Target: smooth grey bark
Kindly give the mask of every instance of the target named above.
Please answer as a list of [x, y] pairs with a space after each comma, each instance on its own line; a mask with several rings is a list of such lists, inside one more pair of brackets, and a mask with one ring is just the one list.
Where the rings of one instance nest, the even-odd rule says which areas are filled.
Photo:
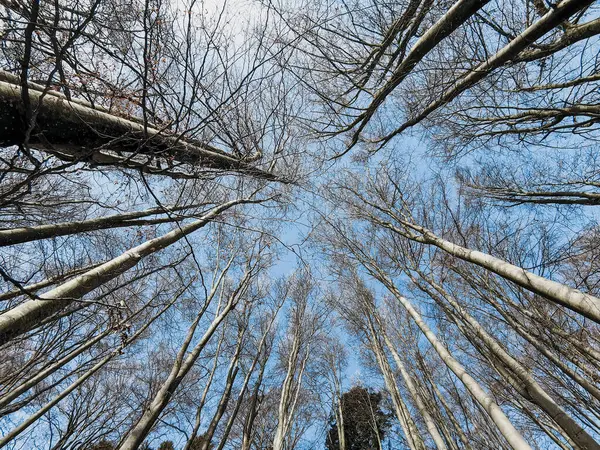
[[222, 333], [217, 345], [217, 347], [213, 359], [213, 365], [209, 375], [209, 377], [204, 387], [202, 395], [199, 404], [197, 405], [195, 421], [192, 431], [183, 449], [184, 450], [189, 450], [198, 434], [201, 425], [202, 413], [208, 394], [218, 367], [219, 357], [222, 345], [225, 338], [226, 325], [222, 328]]
[[432, 102], [414, 117], [404, 123], [392, 133], [381, 140], [386, 142], [403, 131], [418, 124], [439, 108], [447, 104], [495, 70], [514, 59], [518, 59], [520, 54], [536, 41], [574, 14], [591, 4], [594, 0], [564, 0], [553, 6], [543, 17], [530, 26], [499, 51], [477, 66], [468, 71], [463, 77], [458, 80], [436, 100]]
[[[0, 409], [6, 406], [21, 395], [58, 370], [71, 361], [76, 357], [97, 343], [110, 334], [115, 331], [112, 329], [108, 329], [66, 355], [48, 367], [36, 373], [37, 374], [10, 391], [5, 395], [0, 398]], [[132, 317], [130, 317], [120, 323], [123, 324]]]
[[[264, 348], [266, 349], [267, 339], [277, 316], [279, 310], [284, 303], [280, 303], [276, 311], [273, 315], [266, 330], [263, 334], [259, 343], [257, 352], [245, 377], [232, 412], [227, 422], [218, 446], [217, 446], [216, 450], [222, 450], [227, 443], [227, 440], [244, 398], [252, 375], [259, 361]], [[270, 352], [265, 355], [265, 361], [261, 364], [261, 368], [257, 380], [257, 386], [261, 385], [264, 372]], [[244, 437], [248, 435], [246, 427], [249, 424], [251, 428], [253, 418], [250, 422], [244, 424]], [[242, 448], [243, 448], [246, 441], [243, 437]]]
[[80, 386], [88, 379], [97, 372], [115, 357], [121, 354], [123, 348], [135, 341], [139, 336], [143, 334], [150, 325], [161, 315], [174, 304], [171, 302], [154, 316], [119, 347], [102, 359], [90, 369], [82, 375], [59, 394], [52, 399], [36, 412], [27, 418], [19, 425], [13, 429], [0, 439], [0, 448], [2, 448], [28, 428], [68, 395]]
[[[527, 399], [537, 405], [564, 430], [564, 431], [580, 448], [588, 450], [600, 450], [600, 445], [574, 420], [564, 410], [542, 387], [522, 364], [510, 355], [496, 339], [485, 330], [477, 320], [473, 317], [448, 293], [439, 285], [432, 280], [421, 275], [437, 292], [443, 298], [449, 303], [459, 316], [469, 325], [469, 329], [477, 335], [496, 358], [508, 367], [517, 381], [516, 385], [521, 392], [526, 395]], [[439, 303], [442, 308], [446, 308], [441, 299], [434, 293], [409, 274], [413, 282]]]
[[594, 19], [595, 20], [569, 27], [561, 38], [547, 45], [521, 52], [513, 61], [516, 63], [533, 61], [547, 57], [559, 51], [564, 49], [573, 44], [592, 37], [600, 33], [600, 19]]
[[349, 147], [354, 146], [358, 141], [361, 132], [367, 125], [377, 109], [393, 91], [408, 76], [418, 63], [442, 41], [490, 1], [488, 0], [458, 0], [449, 10], [432, 25], [428, 29], [417, 41], [403, 60], [394, 71], [392, 75], [381, 90], [377, 92], [373, 99], [366, 109], [354, 123], [359, 125], [353, 136]]
[[[48, 94], [36, 89], [38, 85], [33, 84], [34, 89], [27, 89], [29, 101], [37, 109], [36, 122], [28, 142], [31, 146], [51, 153], [62, 159], [70, 161], [86, 161], [97, 164], [141, 168], [145, 166], [148, 172], [169, 174], [169, 170], [165, 170], [149, 165], [151, 157], [172, 157], [179, 163], [221, 171], [241, 173], [270, 180], [279, 180], [275, 175], [257, 168], [249, 164], [253, 158], [242, 160], [236, 158], [217, 148], [199, 142], [181, 139], [181, 136], [171, 135], [164, 131], [93, 108], [85, 102], [70, 101], [59, 95]], [[18, 145], [25, 140], [21, 119], [23, 97], [21, 85], [0, 80], [0, 128], [3, 132], [0, 138], [0, 146]], [[136, 157], [122, 157], [116, 151], [130, 153]]]
[[482, 292], [478, 286], [473, 283], [473, 280], [464, 277], [485, 301], [490, 304], [515, 331], [519, 335], [528, 342], [542, 355], [543, 355], [566, 375], [578, 384], [591, 395], [600, 401], [600, 389], [593, 383], [582, 376], [561, 358], [554, 354], [550, 349], [547, 342], [544, 342], [534, 336], [521, 324], [517, 321], [513, 315], [506, 312], [495, 298], [502, 298], [508, 304], [518, 308], [512, 301], [497, 290], [492, 290], [493, 294]]
[[412, 377], [405, 366], [398, 352], [387, 334], [386, 330], [381, 326], [381, 333], [385, 343], [391, 354], [410, 394], [414, 401], [424, 421], [426, 426], [436, 445], [439, 450], [447, 450], [447, 447], [434, 421], [429, 412], [427, 407], [423, 401]]
[[[118, 446], [118, 450], [136, 450], [148, 435], [176, 390], [196, 361], [204, 348], [218, 327], [247, 291], [252, 275], [251, 270], [247, 270], [235, 291], [230, 296], [223, 308], [214, 318], [201, 338], [186, 357], [186, 352], [193, 338], [202, 314], [198, 316], [190, 328], [182, 346], [179, 351], [169, 375], [140, 418], [130, 431], [126, 435]], [[213, 297], [220, 282], [212, 290], [211, 295]]]
[[413, 419], [402, 397], [386, 355], [383, 346], [379, 340], [379, 334], [375, 328], [371, 318], [367, 317], [369, 333], [369, 340], [371, 344], [371, 348], [375, 355], [377, 363], [379, 366], [383, 376], [385, 385], [391, 396], [394, 407], [394, 411], [404, 433], [406, 439], [411, 450], [425, 450], [426, 447]]
[[519, 189], [518, 187], [512, 188], [507, 188], [490, 185], [477, 185], [469, 183], [466, 186], [476, 192], [480, 196], [506, 204], [513, 205], [531, 204], [550, 205], [583, 205], [596, 206], [600, 205], [600, 194], [595, 192], [558, 190], [554, 191], [534, 191]]
[[[260, 367], [259, 373], [252, 392], [252, 396], [249, 408], [243, 424], [242, 437], [241, 450], [250, 450], [255, 433], [254, 430], [254, 423], [259, 411], [260, 402], [259, 401], [259, 395], [266, 367], [266, 361], [264, 361]], [[222, 443], [217, 450], [221, 450], [225, 443]]]
[[[464, 449], [468, 450], [472, 450], [466, 435], [465, 434], [459, 421], [455, 416], [453, 411], [442, 393], [439, 389], [430, 373], [425, 370], [423, 373], [425, 378], [429, 383], [433, 392], [434, 402], [436, 398], [438, 399], [446, 413], [455, 430], [456, 431]], [[440, 419], [441, 424], [444, 424], [443, 415], [441, 421]]]
[[514, 450], [531, 450], [531, 448], [501, 409], [489, 394], [484, 391], [477, 381], [470, 376], [466, 370], [451, 354], [443, 344], [432, 331], [408, 299], [401, 294], [390, 280], [375, 267], [365, 261], [365, 268], [379, 281], [387, 288], [390, 292], [403, 306], [432, 345], [440, 357], [447, 366], [461, 381], [479, 405], [484, 409], [495, 424], [498, 430], [511, 446]]
[[200, 450], [209, 450], [210, 446], [218, 425], [223, 415], [230, 400], [234, 383], [240, 369], [239, 360], [243, 345], [243, 340], [246, 330], [246, 323], [244, 329], [239, 331], [236, 348], [230, 362], [227, 372], [225, 386], [215, 412], [204, 435], [204, 441]]
[[[556, 327], [554, 323], [535, 314], [527, 310], [522, 310], [523, 315], [533, 321], [538, 323], [543, 329], [553, 334], [555, 334], [566, 340], [571, 345], [577, 349], [587, 360], [599, 370], [600, 370], [600, 351], [596, 350], [590, 345], [586, 345], [581, 341], [573, 337], [573, 335], [562, 329]], [[595, 341], [598, 346], [598, 341], [591, 332], [585, 329], [587, 338]]]
[[[278, 422], [272, 444], [273, 450], [283, 450], [285, 441], [291, 427], [294, 416], [298, 398], [301, 388], [306, 364], [310, 354], [310, 345], [301, 353], [302, 335], [297, 327], [293, 338], [292, 347], [287, 362], [286, 375], [284, 379], [278, 409]], [[299, 361], [299, 367], [296, 367]]]
[[23, 295], [34, 295], [36, 291], [55, 284], [66, 279], [88, 271], [98, 266], [103, 263], [96, 263], [58, 275], [28, 285], [22, 286], [22, 289], [16, 289], [0, 294], [0, 301], [4, 301]]
[[252, 200], [247, 198], [229, 201], [212, 209], [200, 219], [189, 224], [183, 225], [164, 235], [148, 241], [129, 250], [117, 257], [41, 295], [35, 299], [29, 300], [0, 315], [0, 346], [14, 338], [37, 327], [40, 322], [65, 308], [70, 304], [90, 292], [122, 274], [139, 263], [143, 258], [167, 247], [189, 234], [208, 224], [220, 214], [235, 205], [249, 203], [259, 203], [263, 200]]
[[541, 342], [533, 336], [524, 328], [513, 319], [509, 317], [506, 313], [498, 311], [503, 315], [504, 318], [515, 330], [520, 335], [550, 361], [555, 365], [566, 375], [578, 384], [597, 400], [600, 401], [600, 390], [594, 383], [589, 381], [574, 370], [551, 351]]
[[[374, 216], [369, 217], [380, 225], [393, 231], [413, 241], [435, 246], [456, 257], [484, 268], [520, 286], [545, 298], [568, 308], [600, 324], [600, 298], [594, 296], [549, 279], [542, 277], [494, 256], [475, 250], [460, 246], [438, 236], [426, 228], [407, 221], [386, 210], [385, 212], [396, 220], [408, 230], [403, 230]], [[408, 232], [409, 228], [420, 234], [418, 235]]]
[[111, 228], [148, 225], [172, 222], [185, 218], [180, 216], [159, 218], [140, 220], [134, 220], [150, 216], [170, 213], [194, 207], [194, 205], [189, 206], [171, 206], [151, 208], [141, 211], [132, 212], [102, 217], [80, 221], [70, 222], [5, 229], [0, 229], [0, 247], [73, 234]]

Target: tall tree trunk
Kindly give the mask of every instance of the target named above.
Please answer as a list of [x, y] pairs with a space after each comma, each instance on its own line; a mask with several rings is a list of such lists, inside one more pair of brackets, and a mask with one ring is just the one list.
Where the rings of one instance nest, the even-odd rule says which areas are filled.
[[[286, 376], [284, 380], [278, 410], [278, 422], [272, 445], [272, 450], [283, 450], [286, 438], [288, 434], [292, 424], [298, 397], [302, 386], [302, 379], [310, 350], [310, 346], [305, 350], [302, 356], [300, 356], [301, 344], [301, 335], [297, 329], [294, 338], [290, 355], [288, 359]], [[296, 367], [299, 361], [300, 367]]]
[[204, 387], [202, 395], [196, 409], [196, 414], [193, 428], [183, 450], [190, 450], [191, 446], [197, 436], [201, 425], [202, 413], [212, 382], [217, 371], [219, 358], [222, 345], [225, 338], [225, 333], [227, 328], [226, 323], [223, 327], [221, 336], [218, 342], [213, 361], [213, 365], [208, 379]]
[[531, 450], [531, 448], [490, 395], [486, 393], [480, 385], [469, 375], [465, 369], [450, 353], [425, 322], [417, 311], [405, 297], [401, 295], [394, 285], [384, 274], [380, 273], [377, 267], [370, 265], [366, 262], [365, 267], [370, 271], [373, 276], [381, 282], [404, 307], [432, 345], [442, 360], [447, 366], [462, 382], [474, 398], [488, 414], [496, 425], [498, 430], [511, 446], [514, 450]]
[[200, 450], [209, 450], [210, 446], [218, 425], [228, 405], [235, 380], [239, 371], [239, 360], [243, 345], [244, 338], [247, 328], [247, 323], [244, 323], [238, 332], [236, 348], [230, 362], [230, 364], [227, 372], [225, 386], [215, 412], [204, 435], [204, 441]]
[[[235, 405], [225, 427], [222, 437], [216, 450], [222, 450], [226, 444], [234, 422], [236, 418], [244, 398], [252, 375], [264, 349], [267, 343], [267, 339], [277, 316], [279, 310], [283, 303], [280, 303], [276, 311], [269, 322], [269, 324], [262, 336], [258, 346], [257, 352], [247, 373], [244, 379], [241, 390], [238, 394]], [[257, 386], [260, 386], [268, 358], [270, 354], [270, 351], [265, 354], [265, 360], [263, 364], [261, 364], [261, 369], [257, 381]], [[244, 437], [250, 433], [246, 433], [246, 425], [252, 426], [251, 423], [254, 419], [252, 418], [249, 424], [245, 422], [244, 425]], [[252, 440], [248, 440], [248, 446], [251, 441]], [[244, 438], [243, 443], [246, 441]]]
[[149, 216], [165, 214], [180, 211], [185, 209], [194, 208], [194, 204], [190, 206], [162, 207], [152, 208], [141, 211], [132, 212], [79, 221], [58, 223], [47, 225], [38, 225], [25, 227], [6, 229], [0, 229], [0, 247], [50, 238], [54, 237], [105, 229], [113, 228], [148, 225], [175, 222], [182, 219], [186, 216], [167, 217], [151, 219], [141, 219]]
[[204, 334], [186, 358], [185, 355], [186, 351], [194, 335], [195, 330], [202, 315], [200, 314], [190, 328], [169, 375], [141, 417], [118, 446], [118, 450], [135, 450], [140, 446], [151, 430], [176, 390], [196, 361], [202, 351], [218, 327], [237, 303], [242, 295], [246, 292], [251, 275], [247, 270], [243, 278], [235, 291], [229, 298], [226, 304], [213, 320]]
[[17, 437], [28, 428], [81, 385], [93, 375], [105, 366], [111, 360], [120, 354], [124, 348], [136, 340], [139, 336], [143, 334], [152, 323], [168, 309], [172, 306], [172, 302], [156, 314], [118, 348], [102, 359], [86, 372], [82, 375], [59, 394], [47, 403], [35, 413], [28, 417], [19, 425], [13, 429], [0, 439], [0, 449]]
[[73, 302], [109, 281], [122, 274], [139, 263], [143, 258], [167, 247], [189, 234], [203, 227], [229, 208], [239, 204], [260, 202], [260, 200], [240, 199], [225, 203], [214, 208], [200, 219], [192, 223], [180, 227], [160, 237], [150, 240], [127, 251], [115, 258], [41, 295], [37, 299], [29, 300], [0, 315], [0, 346], [14, 338], [37, 327], [40, 322], [65, 308]]
[[381, 371], [387, 389], [391, 396], [396, 416], [401, 426], [409, 446], [411, 450], [425, 450], [425, 445], [417, 427], [412, 417], [408, 408], [403, 400], [392, 370], [379, 338], [379, 334], [375, 328], [371, 317], [367, 317], [368, 325], [370, 346], [375, 355], [376, 359]]
[[408, 54], [395, 70], [389, 80], [375, 96], [364, 112], [358, 118], [354, 123], [359, 125], [353, 136], [349, 147], [354, 146], [358, 141], [361, 132], [367, 125], [377, 109], [403, 80], [409, 75], [418, 63], [442, 41], [463, 24], [489, 2], [489, 0], [459, 0], [433, 24], [426, 31], [415, 43]]
[[381, 333], [385, 343], [391, 354], [411, 396], [415, 402], [429, 432], [439, 450], [446, 450], [447, 447], [442, 437], [421, 396], [417, 389], [416, 385], [401, 359], [400, 356], [395, 347], [389, 338], [385, 329], [381, 326]]
[[385, 141], [422, 121], [439, 108], [449, 103], [465, 91], [479, 82], [495, 70], [512, 60], [518, 58], [520, 53], [527, 49], [530, 45], [573, 15], [591, 4], [594, 0], [563, 0], [557, 4], [546, 14], [513, 39], [509, 43], [476, 67], [469, 70], [451, 86], [414, 117], [404, 123], [395, 131], [386, 137]]
[[[92, 347], [110, 334], [114, 333], [130, 321], [137, 315], [143, 311], [149, 304], [145, 304], [141, 309], [125, 318], [114, 326], [109, 328], [86, 342], [82, 345], [76, 348], [49, 366], [39, 371], [32, 377], [27, 380], [23, 380], [21, 384], [7, 392], [4, 396], [0, 397], [0, 409], [6, 406], [26, 392], [63, 367], [75, 358]], [[0, 412], [0, 417], [4, 413]]]
[[478, 265], [526, 289], [583, 315], [600, 324], [600, 298], [582, 292], [578, 290], [529, 272], [522, 268], [509, 263], [503, 260], [481, 252], [460, 246], [438, 236], [427, 229], [394, 216], [402, 225], [419, 233], [420, 237], [413, 235], [377, 218], [373, 217], [376, 222], [383, 226], [396, 232], [409, 239], [426, 244], [433, 245], [462, 260]]
[[421, 273], [420, 274], [437, 292], [438, 296], [406, 271], [412, 281], [433, 299], [444, 309], [446, 309], [442, 299], [446, 300], [452, 307], [458, 316], [469, 326], [471, 331], [483, 342], [492, 354], [512, 372], [522, 385], [528, 399], [538, 406], [563, 429], [572, 440], [583, 449], [592, 450], [600, 450], [600, 445], [575, 421], [563, 410], [537, 382], [523, 365], [509, 354], [494, 337], [489, 334], [447, 291], [428, 277]]

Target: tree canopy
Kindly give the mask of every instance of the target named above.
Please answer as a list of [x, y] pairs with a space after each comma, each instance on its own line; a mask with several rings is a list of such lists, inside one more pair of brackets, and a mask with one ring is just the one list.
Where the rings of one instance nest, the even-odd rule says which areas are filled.
[[0, 0], [0, 448], [64, 450], [275, 450], [332, 449], [467, 450], [600, 450], [600, 127], [600, 0]]

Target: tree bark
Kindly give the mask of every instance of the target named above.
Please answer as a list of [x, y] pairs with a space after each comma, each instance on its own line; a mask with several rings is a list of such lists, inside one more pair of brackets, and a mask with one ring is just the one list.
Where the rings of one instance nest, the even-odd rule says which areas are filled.
[[462, 382], [474, 398], [488, 414], [495, 424], [502, 435], [514, 450], [531, 450], [531, 448], [490, 395], [486, 393], [480, 385], [469, 375], [465, 369], [450, 353], [428, 326], [417, 311], [412, 305], [409, 300], [400, 294], [391, 281], [378, 272], [376, 268], [366, 266], [375, 278], [379, 280], [404, 307], [432, 345], [440, 357], [448, 367]]
[[170, 212], [180, 211], [188, 208], [187, 206], [167, 207], [148, 208], [147, 210], [102, 217], [82, 221], [58, 223], [47, 225], [40, 225], [7, 229], [0, 229], [0, 247], [51, 238], [52, 237], [62, 236], [104, 229], [112, 228], [149, 225], [172, 222], [184, 219], [179, 216], [140, 220], [134, 220], [153, 215], [166, 214]]
[[[527, 398], [542, 409], [551, 419], [555, 421], [578, 446], [587, 450], [600, 450], [600, 445], [575, 421], [563, 410], [537, 382], [523, 365], [509, 354], [494, 337], [489, 334], [456, 300], [439, 285], [428, 278], [424, 279], [437, 291], [440, 296], [446, 300], [476, 335], [483, 342], [496, 358], [510, 370], [522, 385], [522, 389], [527, 393]], [[440, 298], [410, 275], [413, 282], [439, 303], [444, 310], [445, 306]]]
[[[83, 102], [73, 102], [59, 95], [48, 95], [36, 89], [27, 89], [29, 102], [37, 108], [36, 123], [30, 135], [28, 144], [36, 148], [47, 151], [64, 160], [88, 162], [98, 164], [140, 168], [148, 164], [152, 157], [172, 158], [179, 163], [226, 172], [236, 172], [271, 180], [278, 180], [276, 176], [251, 165], [209, 145], [194, 141], [189, 141], [168, 133], [91, 107]], [[0, 146], [19, 145], [25, 138], [21, 121], [21, 111], [23, 107], [22, 89], [20, 85], [0, 81], [0, 127], [3, 131], [0, 141]], [[118, 152], [131, 153], [132, 157], [122, 157]], [[157, 168], [153, 172], [159, 173], [164, 172]]]
[[460, 246], [438, 236], [427, 229], [396, 217], [402, 225], [421, 234], [421, 236], [415, 236], [382, 221], [374, 217], [379, 224], [409, 239], [426, 244], [433, 245], [458, 258], [484, 268], [522, 287], [543, 297], [566, 307], [600, 324], [600, 298], [582, 292], [576, 289], [529, 272], [522, 268], [485, 253]]
[[247, 290], [251, 272], [247, 271], [236, 290], [230, 297], [226, 305], [213, 320], [204, 334], [186, 358], [185, 353], [193, 337], [197, 325], [202, 315], [199, 315], [195, 322], [191, 327], [173, 365], [171, 372], [159, 390], [142, 416], [127, 434], [119, 445], [117, 450], [136, 450], [148, 435], [178, 387], [194, 364], [202, 351], [218, 327], [237, 303]]
[[145, 257], [165, 248], [176, 242], [185, 236], [201, 228], [216, 218], [219, 214], [236, 205], [246, 203], [259, 203], [261, 200], [237, 199], [223, 204], [214, 208], [200, 219], [192, 223], [180, 227], [160, 237], [150, 240], [127, 251], [115, 258], [41, 295], [37, 299], [29, 300], [0, 315], [0, 346], [14, 338], [37, 327], [41, 321], [62, 310], [81, 297], [120, 275], [136, 265]]

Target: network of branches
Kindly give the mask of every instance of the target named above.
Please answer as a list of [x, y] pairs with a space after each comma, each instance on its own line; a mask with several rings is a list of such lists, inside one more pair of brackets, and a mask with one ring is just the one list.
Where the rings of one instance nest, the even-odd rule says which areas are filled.
[[54, 450], [405, 450], [600, 450], [600, 215], [600, 1], [585, 0], [0, 0], [0, 448]]

